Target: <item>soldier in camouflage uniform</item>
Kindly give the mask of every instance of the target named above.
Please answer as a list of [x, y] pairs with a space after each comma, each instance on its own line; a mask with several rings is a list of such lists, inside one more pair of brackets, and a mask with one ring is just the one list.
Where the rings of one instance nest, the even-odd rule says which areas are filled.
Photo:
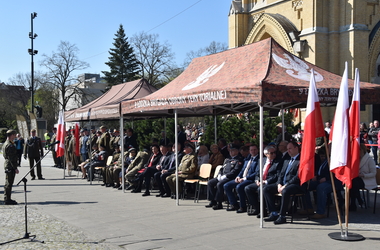
[[113, 175], [112, 171], [113, 165], [117, 163], [120, 157], [121, 152], [119, 146], [114, 153], [113, 152], [111, 164], [102, 169], [103, 182], [102, 186], [110, 187], [114, 187], [114, 182], [112, 177]]
[[111, 148], [114, 152], [119, 147], [120, 135], [119, 131], [115, 129], [111, 137], [110, 142]]
[[[89, 140], [87, 140], [87, 143], [89, 147], [90, 148], [92, 149], [95, 143], [96, 145], [97, 143], [97, 141], [98, 137], [94, 127], [92, 127], [91, 130], [91, 134], [89, 136]], [[91, 156], [90, 154], [89, 159]]]
[[7, 134], [7, 139], [3, 146], [2, 150], [3, 152], [3, 156], [5, 159], [4, 167], [5, 169], [5, 174], [4, 197], [4, 204], [7, 205], [15, 205], [18, 203], [17, 202], [11, 199], [12, 186], [14, 182], [15, 174], [19, 174], [18, 166], [17, 161], [18, 163], [18, 156], [16, 147], [13, 141], [15, 141], [14, 140], [16, 136], [16, 131], [12, 130], [8, 130], [6, 134]]
[[[185, 154], [182, 159], [181, 162], [178, 167], [178, 181], [179, 183], [178, 188], [178, 192], [181, 196], [183, 190], [182, 188], [184, 180], [186, 179], [193, 178], [198, 165], [198, 160], [197, 156], [195, 152], [195, 145], [190, 142], [185, 144], [184, 148], [184, 152]], [[172, 198], [176, 198], [176, 175], [175, 173], [171, 175], [169, 175], [166, 179], [166, 181], [169, 186], [172, 193]]]
[[125, 177], [126, 182], [127, 182], [131, 185], [126, 189], [129, 190], [130, 190], [136, 187], [135, 183], [133, 181], [136, 177], [136, 175], [138, 172], [139, 171], [144, 168], [144, 167], [147, 163], [149, 159], [149, 153], [147, 152], [148, 150], [146, 147], [143, 151], [139, 151], [136, 156], [135, 158], [130, 164], [127, 169]]

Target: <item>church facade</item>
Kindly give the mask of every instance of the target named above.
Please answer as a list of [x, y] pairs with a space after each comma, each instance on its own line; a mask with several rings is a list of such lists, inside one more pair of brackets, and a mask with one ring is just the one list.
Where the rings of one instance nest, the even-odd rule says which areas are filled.
[[[229, 47], [233, 48], [252, 43], [271, 37], [287, 50], [299, 57], [324, 69], [339, 75], [343, 74], [345, 62], [348, 61], [348, 72], [349, 78], [355, 78], [355, 68], [360, 69], [360, 80], [365, 82], [380, 83], [380, 0], [233, 0], [231, 4], [229, 15]], [[380, 109], [375, 105], [366, 105], [361, 111], [362, 121], [367, 122], [380, 118]], [[326, 108], [324, 112], [324, 120], [332, 120], [335, 108]]]

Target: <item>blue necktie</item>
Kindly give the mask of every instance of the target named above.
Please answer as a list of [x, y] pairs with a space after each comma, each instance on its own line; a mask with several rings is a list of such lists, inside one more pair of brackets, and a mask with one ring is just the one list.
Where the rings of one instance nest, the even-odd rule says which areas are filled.
[[290, 170], [292, 163], [293, 165], [294, 159], [292, 156], [291, 160], [290, 160], [285, 173], [284, 178], [284, 186], [286, 183], [286, 177], [288, 173]]

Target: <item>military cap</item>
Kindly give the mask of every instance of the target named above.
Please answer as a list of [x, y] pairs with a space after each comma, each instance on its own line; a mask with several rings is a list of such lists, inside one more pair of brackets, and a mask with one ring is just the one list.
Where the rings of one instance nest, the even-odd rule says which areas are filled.
[[7, 136], [8, 136], [18, 133], [14, 130], [9, 130], [6, 132]]
[[137, 152], [138, 151], [134, 148], [130, 148], [128, 151], [128, 152], [132, 152], [133, 151]]

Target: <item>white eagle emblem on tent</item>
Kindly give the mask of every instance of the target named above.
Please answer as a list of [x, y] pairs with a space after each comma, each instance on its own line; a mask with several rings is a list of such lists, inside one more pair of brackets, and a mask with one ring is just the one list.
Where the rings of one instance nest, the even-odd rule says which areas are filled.
[[[298, 79], [306, 81], [310, 81], [310, 72], [311, 68], [302, 60], [297, 57], [293, 56], [294, 55], [291, 56], [285, 53], [283, 54], [286, 59], [282, 58], [276, 54], [272, 53], [272, 56], [276, 63], [280, 66], [286, 69], [286, 73], [291, 76]], [[315, 81], [319, 82], [323, 81], [323, 76], [314, 69]]]
[[225, 63], [224, 61], [221, 65], [215, 65], [211, 66], [202, 73], [201, 75], [196, 78], [196, 80], [191, 82], [181, 89], [183, 90], [187, 90], [195, 88], [202, 85], [208, 81], [210, 77], [211, 77], [221, 70]]

